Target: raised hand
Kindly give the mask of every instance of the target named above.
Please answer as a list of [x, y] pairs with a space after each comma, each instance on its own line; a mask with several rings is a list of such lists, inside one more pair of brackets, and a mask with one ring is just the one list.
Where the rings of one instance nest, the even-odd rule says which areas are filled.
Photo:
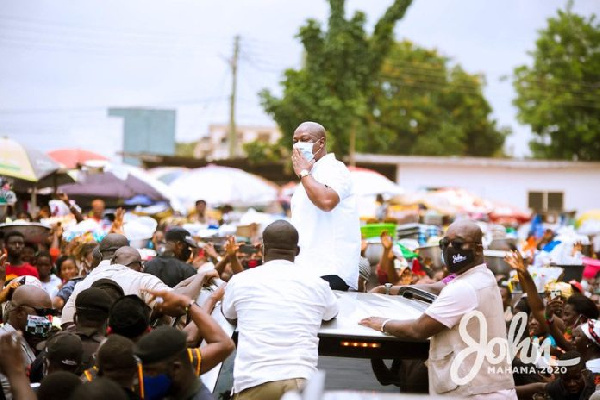
[[527, 270], [527, 269], [524, 262], [522, 257], [519, 251], [513, 251], [511, 252], [506, 254], [506, 255], [504, 259], [511, 267], [519, 272], [523, 272]]
[[389, 235], [387, 231], [383, 231], [381, 234], [381, 243], [384, 249], [384, 250], [388, 251], [392, 249], [393, 245], [393, 240], [391, 236]]
[[229, 236], [225, 244], [225, 252], [228, 257], [232, 257], [236, 255], [239, 249], [240, 245], [236, 242], [235, 237], [231, 236]]
[[215, 249], [213, 243], [208, 243], [204, 246], [204, 250], [205, 252], [208, 256], [216, 259], [219, 255]]
[[184, 295], [170, 291], [156, 291], [148, 289], [141, 290], [152, 295], [150, 302], [154, 302], [154, 308], [158, 311], [172, 317], [177, 317], [185, 314], [191, 302], [190, 298]]
[[310, 172], [314, 163], [314, 157], [312, 161], [308, 161], [303, 157], [301, 153], [298, 149], [294, 148], [293, 151], [292, 158], [294, 173], [298, 176], [302, 170], [306, 170]]
[[123, 208], [119, 207], [116, 212], [115, 214], [115, 218], [112, 224], [111, 231], [112, 233], [116, 233], [123, 234], [123, 223], [124, 219], [125, 211]]

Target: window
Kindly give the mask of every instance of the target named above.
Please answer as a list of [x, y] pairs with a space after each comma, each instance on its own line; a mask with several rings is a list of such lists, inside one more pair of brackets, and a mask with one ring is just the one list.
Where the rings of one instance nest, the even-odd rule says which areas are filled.
[[561, 212], [563, 211], [563, 199], [564, 193], [560, 192], [528, 192], [528, 202], [529, 208], [536, 212], [544, 212], [548, 211]]

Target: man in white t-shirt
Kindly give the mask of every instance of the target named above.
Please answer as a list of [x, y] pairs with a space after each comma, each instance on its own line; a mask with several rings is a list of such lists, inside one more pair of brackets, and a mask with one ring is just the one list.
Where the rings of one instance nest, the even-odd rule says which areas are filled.
[[[465, 397], [481, 399], [516, 399], [511, 362], [507, 360], [507, 356], [499, 357], [500, 347], [484, 348], [480, 358], [477, 349], [472, 343], [485, 344], [499, 340], [506, 345], [507, 334], [500, 292], [493, 274], [484, 263], [481, 228], [475, 222], [462, 220], [451, 224], [445, 236], [440, 242], [444, 262], [451, 273], [456, 274], [455, 278], [444, 287], [437, 298], [418, 320], [397, 320], [373, 317], [363, 319], [360, 324], [400, 338], [422, 339], [431, 338], [428, 365], [430, 394], [447, 395], [461, 398]], [[464, 324], [463, 330], [458, 328]]]
[[291, 221], [299, 233], [299, 245], [302, 250], [296, 261], [301, 266], [328, 281], [332, 289], [345, 291], [350, 288], [357, 289], [361, 241], [360, 224], [350, 173], [344, 164], [336, 159], [333, 153], [327, 155], [325, 128], [320, 124], [313, 122], [303, 122], [295, 131], [293, 137], [294, 146], [292, 159], [294, 171], [300, 178], [300, 184], [295, 191], [291, 201]]
[[227, 285], [222, 303], [223, 314], [230, 320], [237, 320], [238, 337], [237, 352], [233, 370], [235, 400], [253, 399], [278, 400], [286, 391], [299, 389], [317, 369], [318, 353], [318, 331], [322, 321], [334, 318], [338, 311], [337, 299], [326, 282], [295, 264], [294, 259], [300, 250], [298, 246], [298, 231], [286, 221], [280, 220], [269, 225], [263, 232], [263, 255], [265, 263], [261, 266], [233, 276]]

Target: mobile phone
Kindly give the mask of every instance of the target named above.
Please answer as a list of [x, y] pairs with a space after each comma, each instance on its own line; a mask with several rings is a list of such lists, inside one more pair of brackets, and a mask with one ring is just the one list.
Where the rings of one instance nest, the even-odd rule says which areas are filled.
[[51, 330], [52, 324], [50, 320], [44, 317], [29, 315], [27, 318], [27, 324], [26, 322], [25, 332], [35, 336], [44, 338], [47, 337]]
[[551, 290], [550, 293], [550, 299], [553, 300], [562, 296], [562, 291], [560, 290]]

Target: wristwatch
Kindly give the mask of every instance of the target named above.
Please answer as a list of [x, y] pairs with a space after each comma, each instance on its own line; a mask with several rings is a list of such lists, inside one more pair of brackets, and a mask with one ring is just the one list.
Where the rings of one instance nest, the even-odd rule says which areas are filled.
[[391, 283], [386, 283], [385, 286], [386, 290], [386, 294], [390, 295], [390, 290], [393, 286], [393, 284]]
[[299, 175], [298, 175], [300, 179], [301, 179], [311, 174], [310, 173], [308, 170], [304, 169], [300, 171]]

